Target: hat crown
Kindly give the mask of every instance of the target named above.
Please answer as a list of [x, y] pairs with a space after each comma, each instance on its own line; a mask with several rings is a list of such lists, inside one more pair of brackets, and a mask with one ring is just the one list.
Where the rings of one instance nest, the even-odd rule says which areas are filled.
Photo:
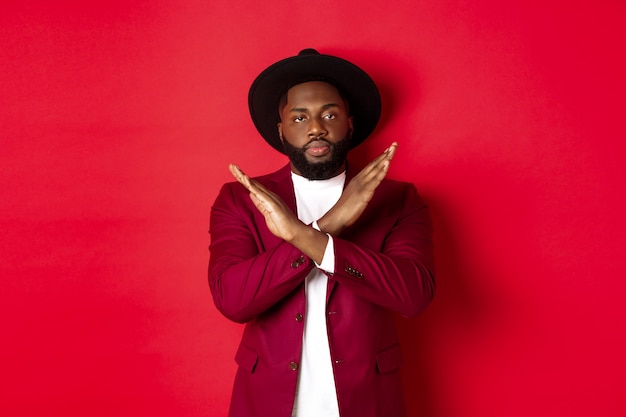
[[320, 53], [316, 50], [312, 48], [307, 48], [302, 50], [301, 50], [298, 55], [298, 56], [309, 55], [320, 55]]

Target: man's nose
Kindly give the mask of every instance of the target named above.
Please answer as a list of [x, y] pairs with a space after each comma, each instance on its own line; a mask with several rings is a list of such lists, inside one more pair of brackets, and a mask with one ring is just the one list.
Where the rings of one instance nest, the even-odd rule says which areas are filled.
[[309, 125], [309, 129], [308, 136], [311, 137], [325, 136], [327, 132], [323, 123], [319, 118], [312, 118]]

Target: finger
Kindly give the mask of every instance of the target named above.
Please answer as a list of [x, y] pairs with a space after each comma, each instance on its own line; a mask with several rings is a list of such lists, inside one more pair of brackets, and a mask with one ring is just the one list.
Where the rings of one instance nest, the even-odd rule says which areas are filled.
[[267, 211], [267, 210], [263, 201], [256, 196], [255, 194], [251, 193], [250, 194], [250, 198], [253, 203], [258, 210], [259, 210], [264, 216]]
[[390, 163], [388, 160], [384, 160], [373, 170], [366, 176], [364, 184], [370, 184], [367, 186], [376, 188], [384, 178], [387, 174], [389, 169]]
[[372, 164], [371, 170], [373, 175], [378, 176], [380, 172], [384, 172], [385, 176], [390, 166], [390, 162], [393, 158], [396, 152], [398, 146], [397, 142], [394, 141]]
[[385, 160], [388, 157], [387, 150], [386, 150], [376, 158], [373, 160], [363, 168], [359, 174], [361, 176], [366, 176], [371, 175], [372, 171], [376, 171], [381, 168], [380, 167], [381, 162]]
[[390, 161], [394, 156], [398, 146], [397, 142], [394, 141], [391, 145], [387, 148], [375, 159], [366, 167], [370, 170], [374, 168], [380, 168], [382, 162], [386, 160]]
[[276, 202], [279, 198], [272, 193], [268, 190], [261, 184], [255, 180], [250, 178], [245, 174], [241, 181], [250, 193], [250, 195], [255, 197], [258, 201], [267, 206], [270, 205], [276, 204]]
[[393, 158], [396, 152], [398, 147], [398, 143], [394, 141], [390, 146], [390, 147], [386, 149], [384, 153], [386, 154], [387, 158], [387, 160], [391, 161]]
[[234, 177], [235, 179], [243, 184], [243, 181], [246, 176], [244, 172], [236, 165], [231, 163], [230, 165], [229, 163], [229, 169], [231, 173]]
[[247, 190], [251, 192], [258, 193], [259, 191], [259, 187], [256, 182], [248, 177], [237, 165], [233, 164], [229, 164], [229, 169], [231, 173], [239, 183], [241, 183]]
[[377, 180], [381, 173], [383, 173], [383, 178], [386, 174], [389, 167], [389, 163], [393, 158], [397, 149], [397, 142], [393, 142], [388, 148], [375, 159], [368, 164], [359, 174], [363, 179], [364, 181]]

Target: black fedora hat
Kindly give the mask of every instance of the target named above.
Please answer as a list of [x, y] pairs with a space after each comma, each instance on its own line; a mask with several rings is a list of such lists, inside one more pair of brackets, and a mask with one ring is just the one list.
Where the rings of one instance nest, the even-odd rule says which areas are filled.
[[296, 56], [290, 57], [277, 62], [266, 69], [254, 80], [249, 92], [248, 101], [250, 113], [255, 126], [264, 139], [274, 148], [284, 154], [282, 143], [279, 137], [277, 125], [280, 121], [278, 110], [280, 97], [290, 88], [301, 83], [311, 81], [323, 81], [334, 85], [348, 100], [350, 112], [353, 117], [354, 129], [349, 147], [353, 148], [364, 141], [374, 130], [379, 120], [381, 111], [381, 103], [379, 91], [370, 76], [357, 66], [343, 59], [333, 56], [321, 54], [313, 49], [304, 49]]

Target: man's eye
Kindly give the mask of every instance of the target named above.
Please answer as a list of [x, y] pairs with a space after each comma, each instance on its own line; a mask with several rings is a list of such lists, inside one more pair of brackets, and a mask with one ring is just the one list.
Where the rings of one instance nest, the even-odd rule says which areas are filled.
[[302, 116], [298, 116], [294, 118], [294, 121], [299, 123], [300, 122], [304, 121], [304, 117]]
[[333, 114], [327, 114], [323, 116], [325, 119], [330, 120], [334, 119], [337, 117]]

